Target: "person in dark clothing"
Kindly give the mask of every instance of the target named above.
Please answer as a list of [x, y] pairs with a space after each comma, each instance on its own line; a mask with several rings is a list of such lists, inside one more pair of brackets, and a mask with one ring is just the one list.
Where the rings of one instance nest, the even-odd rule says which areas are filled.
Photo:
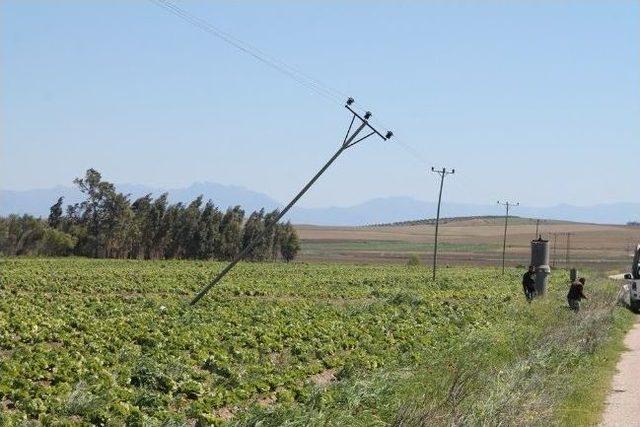
[[529, 303], [534, 297], [536, 293], [535, 286], [535, 275], [534, 266], [530, 265], [527, 272], [524, 273], [522, 281], [523, 289], [526, 298]]
[[585, 278], [579, 278], [578, 280], [573, 282], [570, 287], [569, 291], [567, 295], [567, 300], [570, 308], [576, 312], [580, 310], [580, 300], [588, 298], [584, 294], [583, 289], [584, 291]]

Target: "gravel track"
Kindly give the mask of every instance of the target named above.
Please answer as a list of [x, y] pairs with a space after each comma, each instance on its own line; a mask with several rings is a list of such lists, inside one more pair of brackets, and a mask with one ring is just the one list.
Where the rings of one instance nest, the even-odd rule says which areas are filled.
[[617, 372], [613, 379], [611, 388], [601, 425], [607, 427], [640, 426], [640, 319], [625, 338], [624, 342], [629, 351], [623, 352], [617, 365]]

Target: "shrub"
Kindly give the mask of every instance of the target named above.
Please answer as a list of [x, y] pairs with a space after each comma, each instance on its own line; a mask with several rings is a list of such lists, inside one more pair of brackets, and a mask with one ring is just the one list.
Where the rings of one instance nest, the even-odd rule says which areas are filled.
[[412, 254], [409, 258], [407, 262], [407, 266], [414, 267], [421, 265], [421, 263], [420, 259], [416, 254]]

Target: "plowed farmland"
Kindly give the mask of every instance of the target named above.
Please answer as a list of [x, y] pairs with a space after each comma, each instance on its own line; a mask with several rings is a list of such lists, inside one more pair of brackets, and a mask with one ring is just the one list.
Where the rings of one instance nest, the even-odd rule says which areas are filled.
[[[398, 224], [365, 226], [361, 227], [296, 226], [302, 242], [301, 260], [358, 263], [384, 262], [403, 263], [412, 255], [416, 255], [428, 264], [432, 256], [435, 226], [429, 220]], [[557, 221], [541, 221], [538, 233], [550, 241], [550, 261], [558, 268], [586, 266], [599, 270], [629, 268], [633, 250], [640, 241], [640, 227], [617, 225], [586, 224]], [[439, 236], [439, 258], [443, 264], [456, 265], [497, 265], [501, 263], [504, 222], [502, 218], [488, 217], [444, 219], [441, 225]], [[528, 265], [530, 254], [530, 241], [536, 237], [536, 221], [525, 218], [511, 218], [509, 227], [506, 262], [510, 266]], [[567, 255], [567, 233], [571, 233], [569, 251]]]

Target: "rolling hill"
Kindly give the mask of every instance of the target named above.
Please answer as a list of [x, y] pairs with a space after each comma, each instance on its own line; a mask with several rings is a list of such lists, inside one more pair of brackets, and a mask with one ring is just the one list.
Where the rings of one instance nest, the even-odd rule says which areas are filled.
[[[435, 217], [436, 203], [418, 200], [407, 196], [393, 196], [376, 198], [350, 206], [307, 208], [303, 206], [293, 208], [288, 217], [296, 224], [334, 225], [360, 225], [402, 222], [423, 218]], [[267, 195], [240, 186], [226, 185], [204, 181], [180, 188], [169, 189], [133, 184], [116, 184], [118, 190], [134, 198], [150, 193], [156, 196], [167, 191], [172, 202], [187, 202], [202, 194], [204, 198], [213, 200], [216, 205], [224, 209], [230, 206], [241, 205], [247, 212], [264, 208], [268, 210], [274, 209], [284, 204]], [[545, 207], [519, 206], [513, 213], [522, 217], [546, 219], [560, 219], [569, 221], [608, 224], [621, 224], [640, 219], [640, 203], [613, 203], [588, 206], [558, 205]], [[65, 196], [65, 203], [75, 203], [81, 199], [81, 195], [75, 187], [57, 186], [51, 188], [20, 191], [8, 190], [0, 190], [0, 215], [7, 215], [13, 213], [21, 214], [26, 213], [39, 216], [48, 216], [50, 206], [61, 196]], [[442, 217], [502, 216], [502, 209], [494, 204], [477, 204], [450, 202], [444, 202], [442, 208]]]

